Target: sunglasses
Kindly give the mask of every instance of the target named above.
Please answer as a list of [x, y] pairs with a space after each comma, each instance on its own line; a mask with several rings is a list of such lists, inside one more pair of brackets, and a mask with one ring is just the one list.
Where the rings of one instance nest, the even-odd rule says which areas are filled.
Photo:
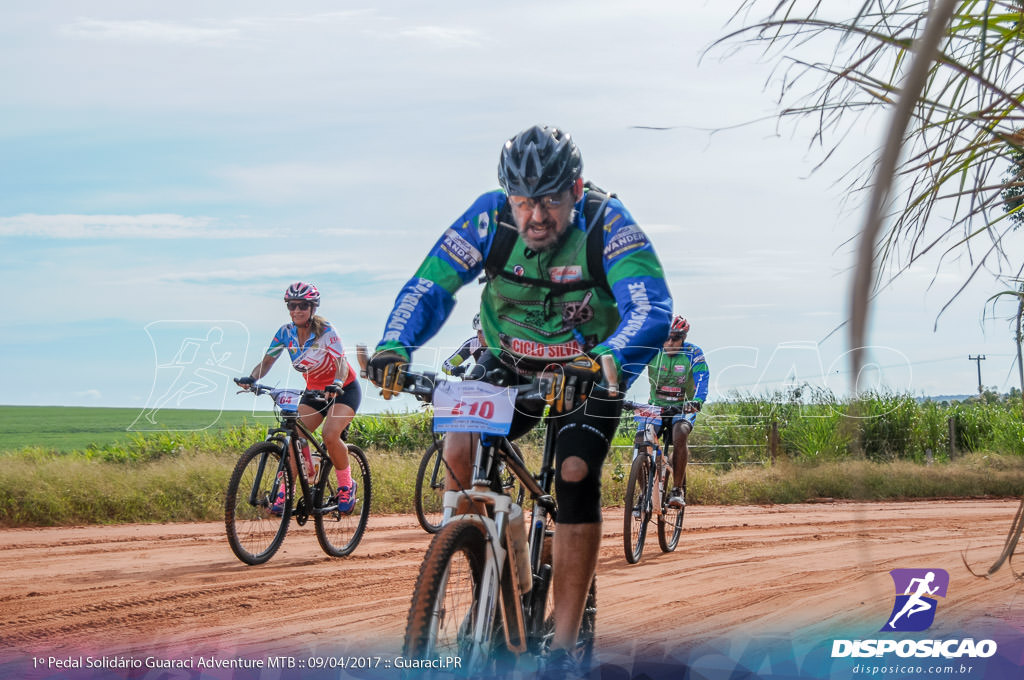
[[686, 334], [670, 334], [669, 336], [669, 340], [674, 341], [678, 341], [684, 339]]
[[548, 195], [535, 199], [514, 197], [510, 199], [513, 206], [516, 210], [533, 212], [539, 205], [544, 211], [550, 211], [561, 206], [566, 199], [563, 192]]
[[306, 311], [311, 308], [311, 304], [305, 301], [291, 302], [291, 301], [286, 303], [289, 311], [293, 311], [297, 310]]

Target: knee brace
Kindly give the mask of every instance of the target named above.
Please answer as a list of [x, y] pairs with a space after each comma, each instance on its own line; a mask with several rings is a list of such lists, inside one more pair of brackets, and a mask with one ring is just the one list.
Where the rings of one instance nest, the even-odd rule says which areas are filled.
[[[561, 524], [574, 524], [595, 523], [601, 521], [601, 471], [610, 441], [602, 431], [587, 423], [571, 422], [560, 429], [557, 436], [555, 456], [556, 466], [555, 490], [558, 500], [558, 510], [557, 521]], [[567, 481], [562, 478], [563, 465], [566, 459], [573, 456], [581, 458], [587, 467], [586, 475], [579, 481]]]

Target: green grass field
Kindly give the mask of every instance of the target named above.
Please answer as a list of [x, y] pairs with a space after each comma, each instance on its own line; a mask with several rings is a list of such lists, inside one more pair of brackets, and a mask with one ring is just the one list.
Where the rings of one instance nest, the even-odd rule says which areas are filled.
[[[808, 406], [752, 400], [706, 408], [691, 440], [688, 500], [697, 504], [793, 503], [819, 499], [878, 500], [922, 498], [1019, 497], [1024, 491], [1024, 457], [1021, 453], [1022, 427], [1018, 405], [916, 406], [910, 401], [880, 402], [876, 416], [854, 420], [818, 405]], [[276, 422], [270, 413], [164, 410], [155, 424], [140, 419], [141, 411], [124, 409], [1, 406], [0, 423], [0, 526], [37, 526], [131, 522], [216, 521], [222, 519], [224, 491], [232, 469], [242, 451], [265, 436], [267, 426]], [[432, 440], [430, 413], [418, 412], [399, 418], [360, 414], [349, 439], [362, 447], [369, 457], [374, 489], [372, 513], [411, 512], [416, 463]], [[603, 468], [602, 491], [605, 505], [621, 504], [630, 465], [633, 424], [626, 418]], [[523, 449], [536, 457], [543, 444], [543, 429], [537, 428], [518, 441]], [[945, 455], [948, 413], [957, 414], [956, 457]], [[777, 458], [769, 457], [766, 423], [778, 423], [780, 439]], [[859, 439], [851, 434], [850, 422], [858, 424]]]
[[142, 410], [130, 408], [51, 407], [37, 406], [0, 406], [0, 452], [32, 447], [64, 452], [130, 441], [134, 435], [144, 435], [159, 432], [223, 431], [238, 425], [270, 422], [271, 413], [253, 413], [248, 411], [160, 410], [154, 424], [145, 418]]

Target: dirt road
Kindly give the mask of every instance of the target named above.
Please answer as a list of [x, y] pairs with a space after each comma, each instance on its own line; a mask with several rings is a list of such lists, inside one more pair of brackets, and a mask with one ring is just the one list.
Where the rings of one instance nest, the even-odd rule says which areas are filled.
[[[0, 530], [0, 660], [10, 665], [31, 657], [72, 657], [79, 655], [262, 657], [338, 652], [399, 654], [410, 593], [429, 538], [410, 516], [373, 517], [363, 541], [352, 557], [332, 560], [321, 553], [310, 525], [292, 528], [281, 551], [265, 566], [246, 567], [229, 552], [220, 523]], [[621, 509], [607, 512], [598, 573], [598, 649], [613, 658], [658, 656], [667, 649], [713, 639], [799, 633], [802, 639], [875, 636], [893, 606], [894, 586], [888, 572], [896, 568], [937, 568], [949, 571], [950, 585], [931, 633], [967, 632], [982, 638], [992, 629], [1024, 631], [1024, 592], [1006, 568], [990, 580], [971, 577], [960, 555], [980, 572], [999, 554], [1018, 504], [1013, 499], [895, 503], [830, 503], [761, 507], [695, 506], [688, 508], [684, 533], [676, 553], [661, 554], [652, 528], [642, 562], [628, 566], [622, 552]]]

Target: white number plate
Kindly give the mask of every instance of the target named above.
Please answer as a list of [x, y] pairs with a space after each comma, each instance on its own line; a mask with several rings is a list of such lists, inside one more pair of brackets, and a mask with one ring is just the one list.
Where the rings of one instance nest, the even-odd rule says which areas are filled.
[[509, 433], [514, 412], [514, 393], [509, 389], [478, 381], [468, 381], [462, 382], [446, 381], [438, 384], [433, 394], [434, 416], [434, 432], [462, 431], [498, 435], [504, 435]]

